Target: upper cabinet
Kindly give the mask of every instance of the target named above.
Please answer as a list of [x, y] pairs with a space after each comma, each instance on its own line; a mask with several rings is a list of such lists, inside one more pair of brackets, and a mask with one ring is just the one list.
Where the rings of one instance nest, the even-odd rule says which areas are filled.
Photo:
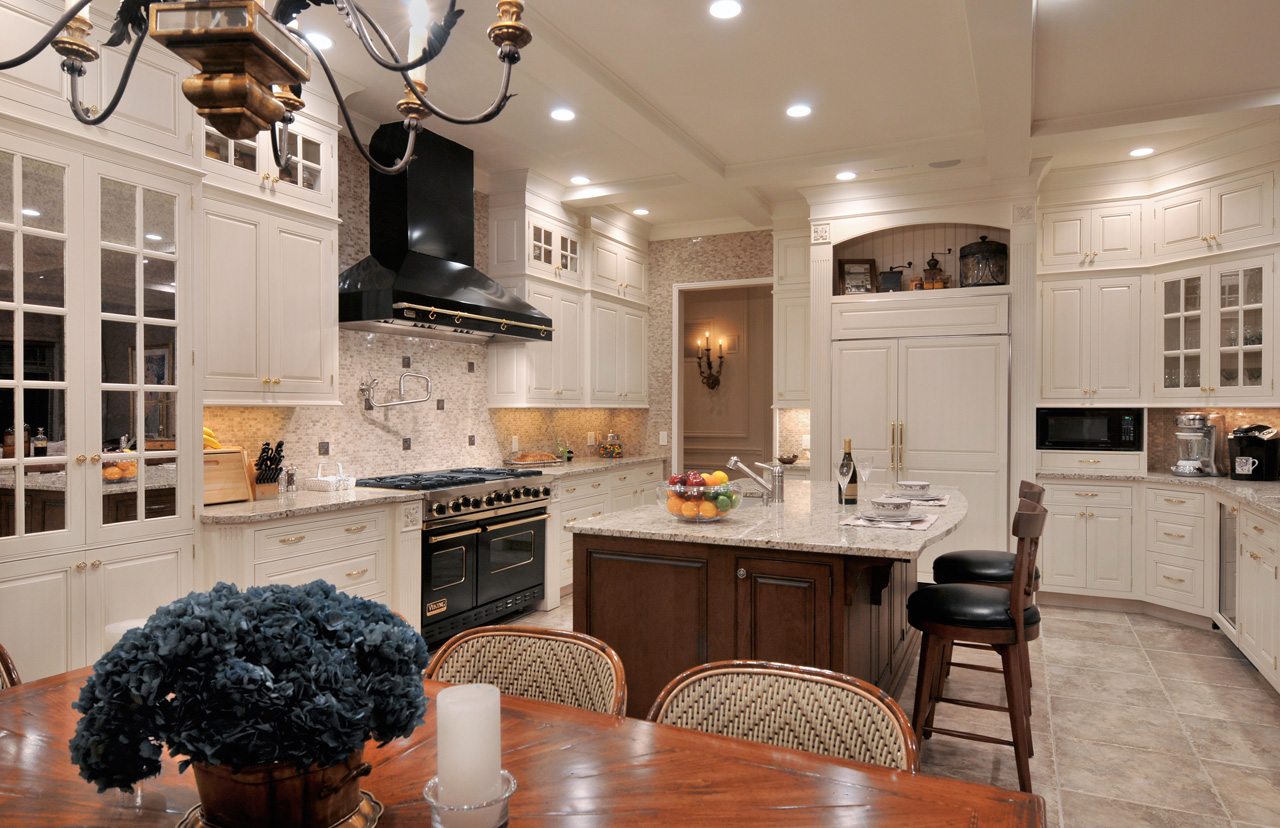
[[811, 343], [810, 312], [809, 241], [808, 232], [792, 234], [774, 234], [774, 255], [773, 323], [774, 327], [774, 405], [778, 408], [807, 408], [810, 404], [809, 375]]
[[1056, 280], [1041, 286], [1041, 398], [1048, 400], [1112, 401], [1127, 400], [1138, 401], [1141, 395], [1140, 374], [1140, 281], [1138, 277]]
[[581, 229], [568, 221], [518, 205], [491, 206], [489, 242], [490, 248], [489, 273], [496, 277], [517, 277], [533, 275], [575, 287], [584, 287], [585, 261]]
[[590, 402], [594, 407], [647, 407], [649, 403], [647, 384], [647, 337], [648, 315], [645, 311], [620, 303], [592, 296], [589, 328], [590, 336], [591, 369]]
[[528, 278], [504, 283], [506, 287], [552, 319], [553, 330], [551, 342], [494, 342], [489, 347], [488, 395], [490, 407], [582, 407], [585, 401], [583, 376], [586, 362], [584, 352], [584, 298], [581, 292]]
[[1182, 191], [1156, 199], [1154, 203], [1155, 229], [1154, 254], [1159, 257], [1180, 254], [1208, 254], [1231, 248], [1241, 242], [1271, 236], [1274, 231], [1274, 175], [1268, 172], [1213, 186]]
[[203, 166], [211, 175], [207, 182], [278, 203], [335, 214], [337, 209], [337, 129], [305, 116], [305, 109], [289, 130], [286, 142], [290, 162], [284, 167], [276, 165], [270, 132], [260, 132], [256, 139], [234, 140], [222, 135], [201, 120]]
[[602, 235], [593, 233], [591, 289], [639, 302], [646, 301], [648, 256], [631, 246]]
[[1120, 204], [1103, 207], [1087, 208], [1048, 212], [1042, 216], [1041, 239], [1041, 262], [1047, 266], [1069, 266], [1075, 268], [1086, 268], [1136, 260], [1141, 257], [1141, 204]]
[[205, 405], [286, 405], [337, 404], [337, 348], [336, 227], [291, 219], [240, 203], [205, 199], [203, 220], [204, 242]]

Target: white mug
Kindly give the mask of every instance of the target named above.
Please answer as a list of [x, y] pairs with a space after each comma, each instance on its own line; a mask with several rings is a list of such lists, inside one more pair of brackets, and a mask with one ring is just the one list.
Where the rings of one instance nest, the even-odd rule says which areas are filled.
[[1257, 458], [1242, 456], [1238, 456], [1235, 460], [1235, 473], [1244, 475], [1252, 473], [1259, 463]]

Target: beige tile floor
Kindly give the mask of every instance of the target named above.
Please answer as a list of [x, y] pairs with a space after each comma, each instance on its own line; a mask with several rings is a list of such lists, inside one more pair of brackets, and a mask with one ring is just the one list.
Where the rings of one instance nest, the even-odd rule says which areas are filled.
[[[1032, 643], [1034, 756], [1031, 761], [1033, 786], [1046, 800], [1049, 825], [1067, 828], [1162, 828], [1280, 826], [1280, 698], [1220, 633], [1198, 630], [1145, 615], [1044, 606], [1041, 639]], [[922, 772], [1013, 788], [1017, 786], [1013, 749], [939, 736], [924, 743]], [[936, 715], [937, 726], [1010, 736], [1006, 714], [943, 704]], [[956, 669], [949, 680], [947, 694], [996, 703], [1005, 701], [1000, 675]], [[519, 622], [569, 630], [572, 625], [571, 598], [554, 611], [527, 615]], [[965, 651], [964, 659], [998, 664], [993, 654]], [[914, 675], [900, 696], [909, 713], [914, 691]]]

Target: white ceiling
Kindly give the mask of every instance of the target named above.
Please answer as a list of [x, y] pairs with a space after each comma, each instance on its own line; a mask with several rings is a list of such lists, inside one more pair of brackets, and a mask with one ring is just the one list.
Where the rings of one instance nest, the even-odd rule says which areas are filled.
[[[530, 0], [525, 17], [535, 37], [515, 71], [515, 98], [496, 122], [466, 128], [435, 122], [428, 126], [474, 149], [478, 167], [489, 172], [529, 168], [565, 186], [569, 204], [648, 208], [655, 235], [670, 235], [705, 221], [727, 228], [768, 226], [777, 206], [798, 200], [800, 188], [832, 184], [837, 170], [855, 169], [861, 182], [930, 173], [930, 162], [957, 160], [996, 179], [1026, 177], [1032, 157], [1049, 158], [1055, 168], [1122, 161], [1131, 147], [1148, 143], [1162, 152], [1271, 116], [1280, 108], [1280, 69], [1271, 40], [1280, 24], [1278, 0], [880, 0], [744, 0], [742, 16], [723, 22], [707, 14], [708, 0]], [[456, 115], [479, 111], [491, 101], [501, 67], [483, 31], [492, 20], [492, 3], [458, 0], [467, 11], [444, 52], [427, 70], [433, 100]], [[338, 44], [326, 54], [348, 82], [346, 98], [356, 112], [374, 121], [394, 121], [399, 89], [392, 76], [372, 64], [330, 6], [304, 13], [302, 28], [328, 33]], [[366, 6], [403, 48], [409, 15], [403, 0], [366, 0]], [[788, 119], [783, 110], [799, 100], [814, 107], [807, 119]], [[570, 106], [579, 116], [567, 124], [547, 117], [555, 106]], [[570, 176], [589, 175], [592, 186], [571, 187]], [[444, 0], [429, 0], [433, 15], [439, 15]]]

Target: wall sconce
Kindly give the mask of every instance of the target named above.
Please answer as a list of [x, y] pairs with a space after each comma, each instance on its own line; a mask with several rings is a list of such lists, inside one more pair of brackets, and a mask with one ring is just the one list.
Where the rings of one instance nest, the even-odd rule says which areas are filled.
[[[709, 346], [709, 331], [704, 336], [704, 347], [697, 352], [697, 360], [702, 383], [710, 390], [716, 390], [720, 384], [724, 358], [724, 339], [719, 339], [719, 351], [718, 362], [713, 369], [712, 365], [711, 350]], [[705, 366], [703, 361], [705, 357]]]

